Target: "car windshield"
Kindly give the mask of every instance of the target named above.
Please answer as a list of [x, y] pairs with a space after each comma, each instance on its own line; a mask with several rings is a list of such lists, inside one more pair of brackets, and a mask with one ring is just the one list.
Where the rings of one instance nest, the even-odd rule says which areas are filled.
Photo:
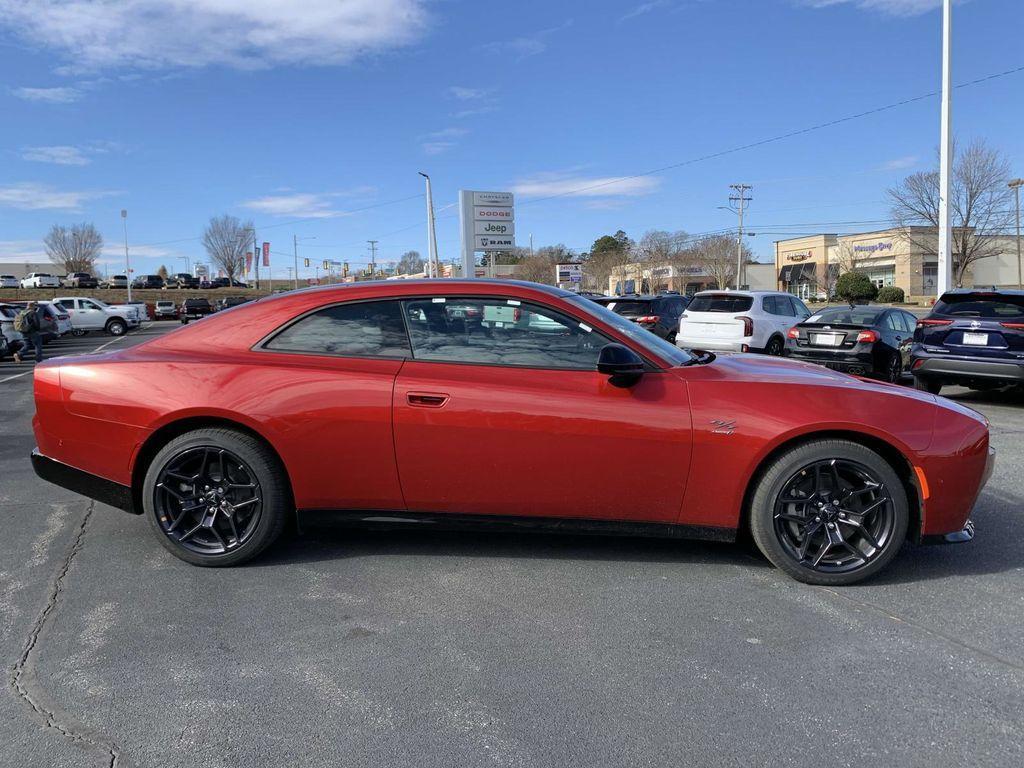
[[824, 310], [806, 319], [804, 323], [831, 324], [847, 324], [867, 326], [875, 325], [878, 321], [882, 311], [874, 308], [836, 308]]
[[996, 294], [974, 293], [965, 294], [945, 294], [935, 303], [932, 314], [952, 316], [999, 319], [1024, 317], [1024, 295], [1020, 296]]
[[687, 308], [687, 312], [713, 312], [728, 313], [749, 311], [753, 304], [753, 298], [750, 296], [730, 294], [697, 294]]
[[698, 358], [689, 351], [679, 348], [601, 305], [584, 297], [574, 296], [568, 299], [572, 304], [586, 314], [596, 318], [615, 329], [625, 336], [638, 343], [652, 354], [671, 361], [678, 366], [694, 362]]

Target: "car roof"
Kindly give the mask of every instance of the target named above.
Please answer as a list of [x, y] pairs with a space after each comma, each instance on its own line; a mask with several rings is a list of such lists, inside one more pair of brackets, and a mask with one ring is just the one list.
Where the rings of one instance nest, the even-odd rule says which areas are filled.
[[1024, 290], [1014, 289], [1004, 289], [993, 287], [976, 287], [974, 288], [958, 288], [944, 291], [942, 295], [991, 295], [1000, 296], [998, 295], [1017, 297], [1024, 297]]
[[783, 291], [738, 290], [736, 289], [709, 289], [695, 293], [694, 296], [709, 295], [735, 295], [747, 297], [754, 297], [774, 295], [790, 296], [793, 294]]

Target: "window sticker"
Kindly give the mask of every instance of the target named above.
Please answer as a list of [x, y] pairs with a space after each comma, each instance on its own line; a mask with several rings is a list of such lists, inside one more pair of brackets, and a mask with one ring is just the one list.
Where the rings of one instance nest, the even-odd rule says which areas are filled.
[[446, 302], [446, 298], [440, 297], [441, 298], [436, 297], [431, 299], [433, 303], [444, 303]]
[[522, 301], [509, 299], [508, 301], [507, 299], [507, 304], [513, 306], [520, 306]]
[[586, 332], [589, 333], [593, 331], [592, 327], [589, 326], [581, 322], [580, 324], [579, 322], [579, 327]]

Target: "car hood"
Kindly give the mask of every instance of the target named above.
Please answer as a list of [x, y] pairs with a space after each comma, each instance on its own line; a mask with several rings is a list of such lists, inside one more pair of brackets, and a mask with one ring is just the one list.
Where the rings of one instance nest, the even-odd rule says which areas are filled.
[[933, 395], [909, 388], [841, 373], [819, 365], [759, 354], [722, 354], [706, 365], [716, 373], [731, 380], [754, 381], [799, 385], [844, 387], [872, 391], [934, 404], [938, 399]]

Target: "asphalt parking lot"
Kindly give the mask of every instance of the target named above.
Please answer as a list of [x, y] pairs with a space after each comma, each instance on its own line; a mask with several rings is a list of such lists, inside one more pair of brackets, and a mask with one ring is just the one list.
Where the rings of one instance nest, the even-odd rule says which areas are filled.
[[[365, 532], [311, 528], [247, 567], [220, 570], [189, 567], [158, 547], [145, 521], [39, 481], [31, 471], [31, 366], [0, 362], [0, 642], [9, 684], [0, 703], [0, 766], [582, 766], [783, 765], [1018, 766], [1024, 764], [1024, 491], [1024, 397], [997, 392], [982, 395], [951, 388], [947, 394], [990, 418], [998, 466], [973, 515], [979, 533], [970, 545], [906, 548], [881, 578], [855, 587], [828, 589], [797, 584], [740, 547], [687, 542], [538, 535]], [[111, 342], [110, 337], [91, 335], [51, 344], [46, 355], [86, 351]], [[151, 323], [110, 345], [126, 346], [178, 326]]]

